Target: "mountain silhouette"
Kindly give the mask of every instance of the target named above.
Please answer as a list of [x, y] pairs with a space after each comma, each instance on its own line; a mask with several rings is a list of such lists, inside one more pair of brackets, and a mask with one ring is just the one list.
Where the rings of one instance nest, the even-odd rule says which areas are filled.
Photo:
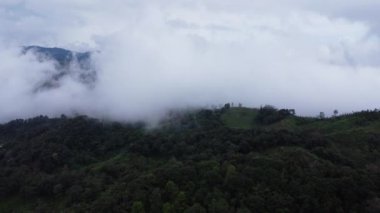
[[37, 46], [27, 46], [23, 47], [22, 54], [31, 54], [35, 56], [37, 60], [42, 63], [50, 61], [54, 63], [54, 69], [47, 73], [44, 77], [35, 87], [33, 92], [35, 93], [58, 88], [62, 85], [62, 81], [66, 78], [69, 78], [75, 81], [80, 83], [89, 88], [94, 88], [96, 83], [97, 77], [97, 73], [93, 65], [92, 56], [92, 52], [76, 52], [69, 50], [61, 48], [53, 47], [53, 48]]

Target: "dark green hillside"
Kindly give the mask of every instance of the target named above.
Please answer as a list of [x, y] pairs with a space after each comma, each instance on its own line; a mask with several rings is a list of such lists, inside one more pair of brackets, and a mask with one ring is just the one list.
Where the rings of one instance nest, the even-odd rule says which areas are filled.
[[221, 118], [224, 123], [229, 127], [234, 128], [248, 129], [253, 128], [254, 124], [255, 125], [253, 121], [257, 114], [258, 109], [247, 108], [243, 107], [239, 108], [240, 107], [234, 107], [236, 108], [231, 108], [224, 113], [222, 114]]
[[240, 108], [226, 108], [215, 110], [199, 110], [184, 112], [171, 112], [157, 129], [146, 129], [143, 123], [127, 124], [100, 121], [83, 116], [72, 118], [48, 118], [42, 116], [26, 120], [15, 120], [0, 126], [0, 212], [187, 212], [327, 212], [380, 212], [380, 113], [376, 111], [366, 111], [325, 119], [296, 117], [287, 110], [278, 110], [269, 106], [258, 109]]

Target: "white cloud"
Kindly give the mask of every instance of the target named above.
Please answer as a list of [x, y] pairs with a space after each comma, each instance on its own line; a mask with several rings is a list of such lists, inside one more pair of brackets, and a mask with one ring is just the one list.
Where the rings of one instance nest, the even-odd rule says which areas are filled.
[[[16, 3], [2, 1], [0, 5], [0, 25], [7, 27], [0, 29], [0, 39], [9, 45], [3, 45], [3, 58], [8, 59], [0, 67], [0, 79], [6, 83], [0, 86], [0, 99], [3, 105], [0, 115], [0, 120], [43, 114], [58, 115], [62, 113], [79, 112], [101, 117], [106, 116], [123, 120], [153, 117], [172, 107], [200, 106], [234, 101], [253, 106], [269, 103], [281, 107], [295, 108], [302, 114], [313, 115], [321, 111], [332, 112], [336, 107], [342, 112], [378, 107], [380, 104], [376, 97], [376, 91], [380, 89], [379, 38], [374, 27], [377, 21], [370, 19], [359, 11], [352, 15], [355, 7], [366, 8], [377, 7], [378, 3], [374, 1], [302, 1], [295, 0], [275, 1], [222, 0], [202, 1], [123, 1], [119, 0], [101, 1], [54, 0], [49, 2], [20, 0]], [[39, 81], [41, 72], [47, 64], [39, 64], [26, 57], [20, 57], [5, 46], [35, 44], [66, 47], [77, 50], [94, 49], [101, 51], [96, 57], [99, 80], [94, 90], [90, 90], [69, 79], [58, 89], [34, 95], [29, 94], [29, 85]]]

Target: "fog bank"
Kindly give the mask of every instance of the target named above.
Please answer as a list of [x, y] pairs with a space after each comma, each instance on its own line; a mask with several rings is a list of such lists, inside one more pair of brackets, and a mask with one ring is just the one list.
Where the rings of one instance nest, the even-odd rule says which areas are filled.
[[[316, 3], [309, 1], [287, 0], [280, 3], [273, 1], [207, 1], [138, 1], [140, 2], [113, 0], [106, 3], [102, 1], [35, 1], [20, 0], [16, 1], [0, 1], [0, 25], [5, 27], [0, 30], [0, 121], [36, 116], [41, 114], [55, 116], [62, 114], [86, 114], [90, 116], [126, 121], [158, 119], [170, 108], [204, 107], [232, 102], [241, 103], [245, 106], [256, 107], [265, 104], [271, 104], [281, 108], [294, 108], [299, 115], [317, 115], [321, 110], [330, 115], [335, 108], [342, 112], [379, 108], [380, 104], [377, 93], [380, 88], [380, 46], [377, 16], [371, 8], [379, 8], [379, 4], [369, 0], [358, 3], [353, 1], [320, 1]], [[58, 72], [51, 61], [39, 62], [32, 53], [20, 54], [21, 46], [32, 44], [52, 47], [56, 46], [78, 51], [93, 51], [92, 62], [97, 72], [97, 80], [94, 87], [89, 87], [71, 77], [61, 79], [59, 87], [34, 93], [33, 88], [53, 72]]]

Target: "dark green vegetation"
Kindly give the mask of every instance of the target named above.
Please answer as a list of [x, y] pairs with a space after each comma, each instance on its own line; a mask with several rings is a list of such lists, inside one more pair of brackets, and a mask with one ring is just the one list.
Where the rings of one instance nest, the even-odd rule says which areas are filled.
[[83, 116], [72, 118], [64, 117], [51, 119], [42, 116], [27, 120], [15, 120], [0, 126], [0, 212], [187, 212], [237, 212], [241, 213], [252, 212], [380, 212], [380, 112], [368, 111], [326, 119], [296, 117], [287, 111], [264, 108], [259, 109], [237, 108], [225, 108], [218, 110], [203, 110], [185, 113], [171, 113], [159, 128], [147, 130], [143, 124], [125, 124], [95, 120]]

